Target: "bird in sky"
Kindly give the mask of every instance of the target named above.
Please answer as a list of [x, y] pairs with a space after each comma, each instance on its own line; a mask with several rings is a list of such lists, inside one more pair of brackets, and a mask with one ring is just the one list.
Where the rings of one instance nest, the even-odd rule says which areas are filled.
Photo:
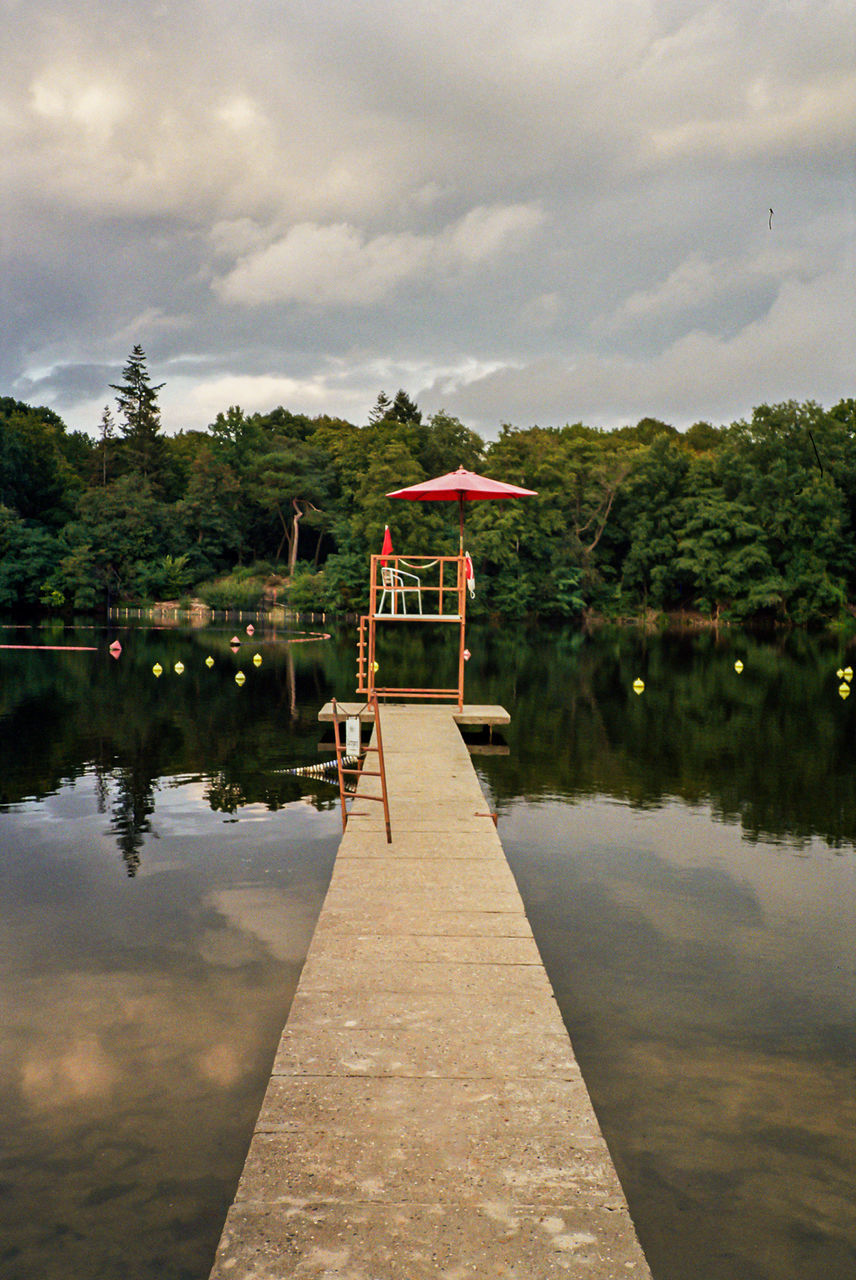
[[768, 225], [770, 230], [772, 230], [773, 209], [771, 207], [769, 210], [769, 221]]

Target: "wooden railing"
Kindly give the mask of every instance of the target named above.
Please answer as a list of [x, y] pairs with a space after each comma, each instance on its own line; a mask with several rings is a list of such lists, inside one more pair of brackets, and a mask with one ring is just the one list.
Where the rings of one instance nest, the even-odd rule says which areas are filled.
[[[464, 556], [407, 556], [390, 554], [371, 556], [370, 612], [360, 619], [357, 678], [359, 693], [407, 698], [455, 699], [460, 709], [463, 705], [465, 650], [466, 572]], [[457, 624], [459, 631], [458, 656], [458, 684], [456, 688], [382, 686], [376, 682], [376, 626], [391, 622], [437, 623]]]
[[384, 620], [394, 619], [414, 621], [459, 621], [465, 611], [466, 580], [463, 556], [430, 556], [372, 555], [371, 560], [371, 592], [369, 616]]

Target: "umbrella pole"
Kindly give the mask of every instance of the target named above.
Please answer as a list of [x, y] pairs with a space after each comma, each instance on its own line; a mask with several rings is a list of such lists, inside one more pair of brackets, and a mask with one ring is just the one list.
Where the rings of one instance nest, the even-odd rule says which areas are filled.
[[463, 556], [464, 542], [464, 498], [462, 493], [459, 497], [459, 555]]

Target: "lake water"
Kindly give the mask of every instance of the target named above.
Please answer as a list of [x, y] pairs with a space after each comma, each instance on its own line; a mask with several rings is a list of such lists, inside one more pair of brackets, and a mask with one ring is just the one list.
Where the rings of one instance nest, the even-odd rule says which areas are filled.
[[[469, 631], [468, 701], [501, 702], [513, 715], [504, 753], [474, 757], [656, 1280], [850, 1280], [856, 1272], [856, 1100], [854, 1093], [856, 698], [840, 699], [836, 671], [856, 657], [843, 641], [794, 635], [766, 641], [728, 633], [688, 638], [482, 628]], [[351, 631], [326, 640], [264, 630], [232, 651], [229, 629], [0, 627], [0, 644], [85, 647], [0, 650], [0, 1276], [5, 1280], [204, 1280], [236, 1185], [279, 1035], [329, 878], [340, 832], [336, 790], [283, 771], [319, 761], [317, 710], [330, 695], [353, 696], [354, 645]], [[440, 668], [450, 655], [414, 626], [381, 658], [393, 684], [405, 670]], [[116, 660], [106, 650], [117, 633], [124, 649]]]

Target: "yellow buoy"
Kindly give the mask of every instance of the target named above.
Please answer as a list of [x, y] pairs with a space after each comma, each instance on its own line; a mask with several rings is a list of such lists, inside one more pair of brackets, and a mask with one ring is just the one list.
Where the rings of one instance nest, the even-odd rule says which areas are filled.
[[852, 668], [848, 666], [844, 669], [843, 674], [844, 679], [849, 683], [850, 683], [853, 677], [853, 672]]
[[262, 657], [260, 653], [256, 653], [253, 657], [252, 661], [256, 667], [260, 666], [262, 663]]
[[842, 682], [839, 687], [838, 692], [842, 699], [846, 699], [850, 694], [851, 690], [849, 684], [845, 682]]
[[836, 673], [838, 679], [841, 680], [844, 678], [844, 669], [839, 668]]
[[152, 670], [155, 677], [160, 677], [163, 672], [163, 669], [160, 663], [157, 663], [153, 666]]
[[235, 676], [235, 682], [240, 686], [244, 684], [246, 677], [242, 671], [238, 671]]
[[177, 674], [182, 674], [184, 670], [184, 665], [179, 659], [174, 665], [174, 669]]
[[379, 669], [379, 664], [375, 661], [372, 665], [372, 670], [375, 674]]
[[744, 665], [740, 659], [737, 659], [734, 664], [734, 669], [737, 674], [743, 673]]
[[214, 665], [214, 661], [213, 657], [209, 655], [205, 660], [205, 665], [210, 669]]
[[634, 681], [632, 686], [635, 693], [639, 695], [644, 691], [645, 685], [642, 679], [638, 677]]

